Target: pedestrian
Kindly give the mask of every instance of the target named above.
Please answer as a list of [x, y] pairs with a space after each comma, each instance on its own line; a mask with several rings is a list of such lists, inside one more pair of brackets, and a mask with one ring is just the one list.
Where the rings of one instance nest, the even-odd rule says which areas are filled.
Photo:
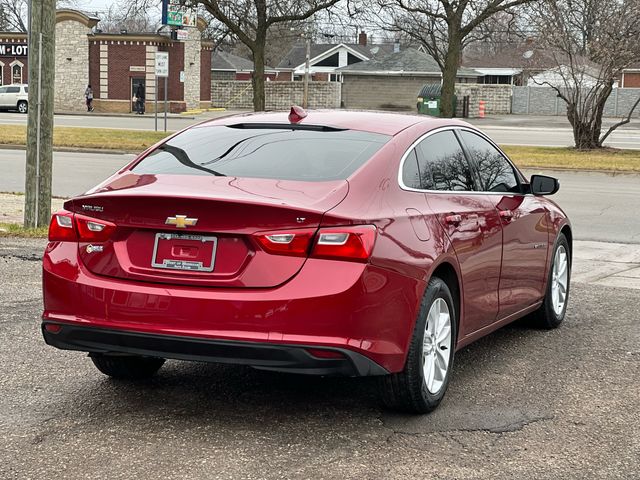
[[136, 108], [137, 114], [144, 115], [145, 107], [145, 94], [144, 87], [141, 83], [137, 85], [134, 95], [136, 99]]
[[85, 90], [85, 95], [87, 110], [88, 112], [92, 112], [94, 109], [92, 104], [93, 100], [93, 93], [90, 83]]

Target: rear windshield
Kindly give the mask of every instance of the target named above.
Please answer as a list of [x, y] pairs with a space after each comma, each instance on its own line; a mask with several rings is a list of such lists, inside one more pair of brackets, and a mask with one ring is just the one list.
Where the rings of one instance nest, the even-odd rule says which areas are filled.
[[144, 158], [132, 171], [139, 174], [194, 174], [310, 181], [324, 181], [346, 179], [377, 152], [391, 137], [379, 134], [347, 130], [343, 131], [326, 131], [259, 128], [238, 128], [223, 126], [192, 128], [176, 136]]

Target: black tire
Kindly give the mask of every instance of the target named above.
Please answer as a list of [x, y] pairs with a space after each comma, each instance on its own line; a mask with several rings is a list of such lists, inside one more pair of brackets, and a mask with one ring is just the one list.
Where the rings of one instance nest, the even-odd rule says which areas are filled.
[[[553, 329], [558, 327], [564, 320], [569, 297], [571, 273], [571, 253], [568, 242], [564, 234], [560, 233], [556, 240], [551, 258], [545, 296], [542, 305], [530, 315], [530, 320], [534, 327], [545, 329]], [[560, 249], [563, 249], [567, 256], [567, 275], [565, 295], [565, 299], [562, 308], [558, 311], [554, 308], [553, 297], [554, 271], [556, 255]]]
[[17, 108], [20, 113], [24, 113], [24, 114], [28, 113], [28, 103], [25, 101], [19, 101], [17, 105]]
[[[405, 366], [402, 372], [381, 377], [380, 382], [383, 403], [390, 409], [413, 413], [429, 413], [439, 405], [445, 394], [449, 381], [453, 365], [457, 332], [457, 314], [450, 290], [445, 282], [439, 278], [435, 277], [430, 280], [422, 301], [415, 325]], [[443, 299], [449, 309], [451, 334], [448, 368], [441, 386], [435, 393], [430, 392], [424, 377], [423, 368], [423, 344], [428, 314], [432, 305], [439, 299]]]
[[148, 378], [152, 376], [161, 368], [166, 359], [159, 358], [136, 356], [121, 356], [101, 354], [92, 354], [91, 359], [98, 370], [104, 374], [114, 378], [121, 379], [136, 380]]

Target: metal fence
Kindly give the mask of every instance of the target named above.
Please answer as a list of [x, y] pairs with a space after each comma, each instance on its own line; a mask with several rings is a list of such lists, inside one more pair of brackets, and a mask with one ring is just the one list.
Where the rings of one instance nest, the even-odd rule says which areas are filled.
[[[524, 87], [514, 86], [511, 101], [511, 110], [513, 114], [534, 115], [566, 115], [566, 104], [557, 94], [553, 88], [540, 86], [528, 86]], [[621, 117], [626, 116], [633, 105], [640, 95], [640, 88], [614, 88], [605, 105], [604, 114], [605, 117]], [[636, 108], [633, 114], [633, 118], [640, 118], [640, 108]]]

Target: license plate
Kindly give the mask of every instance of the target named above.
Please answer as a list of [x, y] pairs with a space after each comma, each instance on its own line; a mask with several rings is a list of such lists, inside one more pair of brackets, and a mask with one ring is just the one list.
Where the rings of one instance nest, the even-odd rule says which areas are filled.
[[207, 272], [213, 272], [217, 242], [217, 238], [212, 236], [195, 235], [171, 233], [157, 233], [155, 237], [155, 241], [152, 259], [152, 267], [157, 268], [188, 271]]

